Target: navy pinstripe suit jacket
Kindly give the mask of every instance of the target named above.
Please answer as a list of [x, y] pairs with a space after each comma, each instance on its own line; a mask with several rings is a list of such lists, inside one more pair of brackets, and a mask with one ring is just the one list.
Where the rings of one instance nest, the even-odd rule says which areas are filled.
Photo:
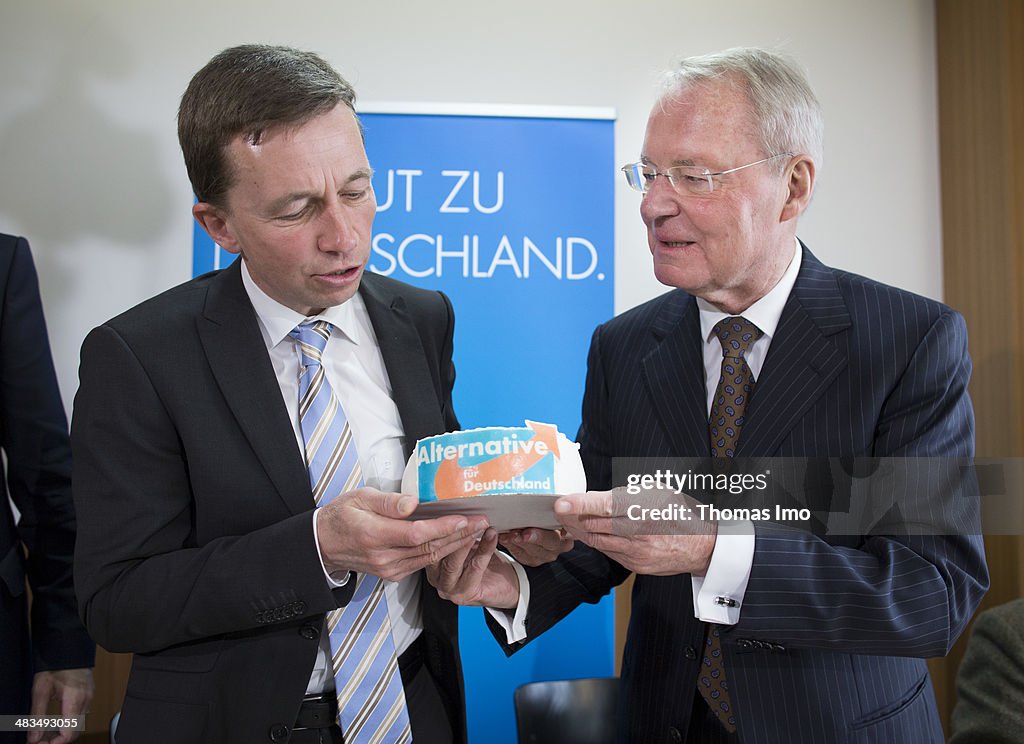
[[[943, 740], [924, 657], [945, 655], [974, 611], [989, 582], [981, 537], [977, 533], [976, 489], [966, 497], [938, 504], [947, 523], [963, 524], [969, 534], [823, 537], [769, 523], [757, 523], [752, 572], [737, 625], [723, 627], [723, 651], [741, 742], [930, 742]], [[795, 457], [971, 457], [974, 449], [973, 415], [967, 387], [971, 367], [964, 318], [940, 303], [822, 265], [805, 247], [802, 264], [750, 402], [736, 456]], [[693, 297], [677, 289], [611, 320], [594, 331], [579, 438], [591, 489], [610, 488], [612, 457], [707, 457], [707, 415], [698, 308]], [[679, 741], [688, 728], [704, 626], [694, 616], [690, 575], [636, 578], [623, 670], [622, 739], [634, 742]], [[594, 602], [629, 575], [620, 565], [583, 545], [551, 564], [531, 570], [530, 637], [536, 637], [582, 601]]]

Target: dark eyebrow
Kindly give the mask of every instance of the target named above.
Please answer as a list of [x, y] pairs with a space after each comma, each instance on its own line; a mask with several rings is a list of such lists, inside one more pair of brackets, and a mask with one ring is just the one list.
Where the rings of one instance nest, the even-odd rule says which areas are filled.
[[[272, 202], [268, 208], [271, 213], [275, 213], [283, 209], [288, 205], [295, 201], [319, 197], [318, 193], [301, 191], [290, 193]], [[346, 180], [344, 185], [348, 185], [360, 179], [372, 179], [372, 169], [368, 168], [360, 168], [352, 173]]]

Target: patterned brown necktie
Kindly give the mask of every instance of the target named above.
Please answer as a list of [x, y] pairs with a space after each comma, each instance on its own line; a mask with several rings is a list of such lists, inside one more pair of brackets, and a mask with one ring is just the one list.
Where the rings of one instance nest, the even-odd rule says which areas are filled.
[[[742, 317], [728, 317], [718, 322], [712, 331], [722, 344], [723, 354], [720, 378], [712, 404], [709, 421], [709, 435], [712, 458], [733, 457], [744, 421], [744, 412], [754, 386], [754, 379], [745, 357], [754, 343], [763, 334], [757, 327]], [[722, 657], [720, 638], [717, 624], [708, 624], [703, 662], [697, 685], [702, 696], [728, 732], [735, 732], [736, 728]]]

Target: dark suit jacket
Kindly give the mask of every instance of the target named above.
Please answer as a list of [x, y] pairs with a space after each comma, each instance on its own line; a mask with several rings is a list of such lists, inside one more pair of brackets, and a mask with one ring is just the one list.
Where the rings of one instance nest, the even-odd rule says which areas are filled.
[[[743, 742], [939, 742], [942, 738], [924, 657], [944, 655], [966, 624], [987, 586], [988, 577], [976, 524], [976, 491], [954, 500], [944, 519], [975, 534], [822, 536], [757, 521], [752, 571], [737, 625], [722, 627], [723, 654], [740, 738]], [[967, 391], [970, 368], [964, 319], [939, 303], [822, 265], [804, 248], [802, 264], [748, 407], [736, 456], [805, 457], [965, 457], [973, 455], [973, 414]], [[596, 329], [591, 346], [580, 440], [590, 488], [611, 487], [613, 456], [706, 457], [709, 451], [702, 349], [696, 300], [678, 289], [630, 311]], [[633, 742], [672, 742], [687, 731], [705, 626], [694, 618], [690, 575], [636, 577], [623, 670], [624, 695], [623, 738]], [[530, 636], [539, 634], [582, 601], [595, 601], [628, 574], [621, 566], [581, 546], [552, 565], [531, 570]]]
[[[76, 520], [71, 495], [71, 457], [66, 420], [49, 347], [36, 274], [27, 241], [0, 234], [0, 445], [7, 457], [6, 488], [22, 516], [17, 526], [7, 496], [0, 497], [0, 636], [3, 640], [3, 670], [0, 674], [0, 714], [27, 714], [32, 673], [39, 671], [93, 666], [95, 649], [77, 615], [71, 572]], [[26, 569], [33, 595], [30, 637], [25, 588]], [[27, 563], [22, 548], [28, 549]]]
[[[146, 302], [92, 331], [84, 343], [72, 429], [75, 495], [80, 516], [75, 579], [83, 618], [97, 642], [110, 650], [136, 653], [118, 731], [120, 742], [266, 742], [273, 727], [292, 725], [308, 682], [327, 611], [348, 602], [355, 582], [333, 592], [327, 588], [313, 538], [309, 478], [237, 263], [224, 271], [199, 277]], [[451, 361], [454, 318], [448, 298], [368, 273], [360, 288], [387, 367], [409, 450], [417, 439], [458, 427], [451, 403], [454, 369]], [[456, 607], [440, 600], [424, 579], [422, 594], [427, 664], [441, 688], [453, 727], [465, 738], [464, 701], [456, 638]]]
[[950, 744], [1018, 744], [1024, 734], [1024, 599], [1018, 599], [987, 610], [979, 614], [973, 626], [967, 650], [962, 660], [957, 676], [958, 700], [952, 715]]

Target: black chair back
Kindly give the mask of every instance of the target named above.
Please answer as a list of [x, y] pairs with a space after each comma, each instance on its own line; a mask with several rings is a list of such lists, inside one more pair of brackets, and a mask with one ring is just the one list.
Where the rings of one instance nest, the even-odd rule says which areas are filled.
[[591, 678], [527, 683], [516, 689], [514, 697], [519, 744], [614, 744], [616, 709], [619, 686], [619, 678]]

